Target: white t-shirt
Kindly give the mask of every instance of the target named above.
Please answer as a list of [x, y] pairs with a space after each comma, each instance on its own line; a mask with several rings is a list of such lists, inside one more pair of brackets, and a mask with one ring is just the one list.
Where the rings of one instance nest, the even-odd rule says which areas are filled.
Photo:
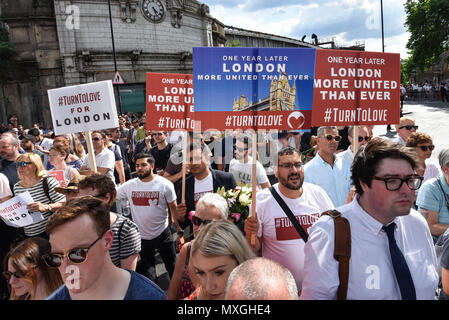
[[[109, 169], [106, 175], [115, 183], [114, 173], [115, 161], [115, 157], [114, 153], [107, 148], [104, 148], [99, 154], [95, 156], [95, 160], [97, 168], [101, 167], [102, 168], [107, 168]], [[85, 166], [89, 169], [91, 169], [90, 163], [90, 159], [89, 154], [86, 154], [85, 158], [84, 156], [83, 166]]]
[[166, 178], [157, 175], [149, 182], [142, 182], [139, 178], [135, 178], [126, 182], [117, 189], [117, 200], [128, 200], [131, 208], [131, 213], [133, 220], [138, 226], [142, 239], [149, 240], [153, 239], [160, 235], [168, 226], [168, 203], [173, 203], [176, 199], [176, 195], [173, 184]]
[[[236, 182], [240, 182], [246, 184], [252, 184], [252, 159], [250, 156], [247, 163], [243, 163], [236, 159], [232, 159], [230, 163], [229, 170], [233, 175], [236, 181]], [[263, 166], [259, 161], [256, 161], [256, 178], [257, 184], [260, 189], [260, 185], [264, 183], [269, 182], [268, 178]]]
[[12, 196], [12, 192], [10, 188], [9, 181], [9, 180], [6, 175], [5, 175], [2, 173], [0, 173], [0, 199], [8, 196]]
[[194, 178], [194, 200], [195, 206], [197, 202], [204, 194], [209, 193], [213, 193], [213, 179], [211, 171], [208, 176], [201, 180]]
[[[263, 237], [262, 256], [274, 260], [286, 267], [293, 274], [299, 291], [302, 287], [304, 263], [304, 242], [296, 230], [287, 216], [272, 195], [268, 188], [257, 193], [256, 200], [256, 211], [260, 226], [257, 236]], [[279, 183], [275, 184], [274, 188], [297, 218], [304, 230], [309, 234], [308, 230], [324, 211], [334, 209], [334, 205], [326, 193], [321, 187], [308, 183], [304, 182], [303, 187], [303, 194], [298, 199], [290, 199], [284, 196], [279, 190]]]
[[[43, 138], [43, 140], [35, 143], [35, 146], [41, 146], [44, 150], [49, 151], [51, 148], [53, 144], [53, 139]], [[49, 160], [49, 156], [46, 154], [44, 154], [44, 163], [43, 161], [44, 168], [47, 168], [47, 164]]]

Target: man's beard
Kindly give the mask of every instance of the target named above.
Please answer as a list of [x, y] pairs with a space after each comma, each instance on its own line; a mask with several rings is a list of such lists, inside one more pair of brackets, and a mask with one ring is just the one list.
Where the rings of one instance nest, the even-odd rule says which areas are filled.
[[147, 172], [139, 174], [138, 172], [137, 174], [138, 178], [142, 180], [150, 176], [151, 175], [151, 171], [149, 169]]
[[[302, 187], [304, 180], [304, 178], [301, 178], [300, 174], [299, 173], [297, 174], [289, 174], [286, 180], [280, 177], [279, 178], [279, 182], [284, 186], [289, 189], [294, 190], [298, 190]], [[288, 181], [292, 176], [296, 176], [300, 179], [300, 183], [297, 185], [292, 184], [289, 182]]]

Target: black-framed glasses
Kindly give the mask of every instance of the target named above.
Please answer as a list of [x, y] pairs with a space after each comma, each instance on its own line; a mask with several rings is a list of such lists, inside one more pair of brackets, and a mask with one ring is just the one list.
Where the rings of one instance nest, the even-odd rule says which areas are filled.
[[428, 146], [417, 146], [417, 148], [420, 148], [423, 152], [424, 150], [424, 152], [428, 150], [433, 151], [435, 147], [434, 145], [430, 145]]
[[363, 137], [359, 136], [358, 138], [358, 142], [362, 142], [364, 139], [367, 143], [368, 142], [371, 140], [371, 136], [367, 136]]
[[63, 254], [57, 253], [50, 253], [43, 256], [44, 261], [49, 267], [56, 268], [60, 267], [65, 257], [67, 257], [72, 263], [76, 264], [80, 264], [86, 261], [88, 257], [88, 252], [104, 235], [108, 231], [106, 230], [103, 234], [98, 237], [92, 244], [85, 248], [74, 248]]
[[294, 167], [295, 168], [298, 170], [301, 169], [302, 165], [303, 165], [302, 162], [296, 162], [294, 163], [288, 163], [278, 164], [278, 167], [290, 170], [291, 169]]
[[329, 134], [324, 137], [329, 141], [331, 141], [333, 139], [337, 142], [339, 142], [340, 141], [342, 137], [338, 135], [334, 136]]
[[201, 224], [207, 225], [208, 224], [213, 221], [211, 220], [204, 220], [194, 215], [193, 215], [191, 220], [194, 225], [198, 227], [202, 225]]
[[103, 138], [95, 137], [91, 139], [94, 141], [98, 141], [102, 139]]
[[383, 178], [381, 177], [373, 176], [373, 179], [376, 180], [384, 181], [387, 190], [391, 191], [395, 191], [400, 189], [405, 181], [406, 184], [410, 190], [415, 190], [419, 189], [421, 185], [424, 178], [424, 177], [416, 175], [411, 175], [404, 178], [404, 179], [397, 177], [387, 177]]
[[27, 167], [29, 165], [33, 164], [32, 162], [28, 162], [22, 161], [20, 162], [16, 162], [16, 168], [21, 167]]
[[406, 128], [407, 130], [411, 130], [413, 129], [417, 130], [418, 128], [418, 126], [414, 125], [404, 125], [406, 126], [402, 126], [397, 129], [401, 129]]

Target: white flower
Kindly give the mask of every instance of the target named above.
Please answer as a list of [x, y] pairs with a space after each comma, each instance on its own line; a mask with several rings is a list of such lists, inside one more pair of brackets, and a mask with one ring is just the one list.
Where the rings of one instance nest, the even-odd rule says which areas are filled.
[[239, 198], [239, 202], [244, 206], [248, 206], [251, 202], [251, 200], [247, 194], [241, 194]]

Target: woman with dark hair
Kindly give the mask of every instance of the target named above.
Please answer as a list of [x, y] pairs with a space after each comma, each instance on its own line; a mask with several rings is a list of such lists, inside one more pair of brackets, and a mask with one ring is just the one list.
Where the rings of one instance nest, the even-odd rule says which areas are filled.
[[32, 237], [24, 240], [8, 252], [4, 260], [4, 270], [3, 275], [8, 281], [11, 287], [10, 300], [43, 300], [64, 283], [58, 269], [54, 269], [47, 266], [42, 258], [44, 254], [49, 253], [51, 249], [48, 241], [38, 237]]
[[78, 170], [72, 167], [67, 165], [66, 160], [69, 155], [69, 149], [65, 146], [61, 144], [55, 144], [50, 148], [49, 155], [49, 163], [55, 168], [52, 170], [63, 170], [64, 180], [65, 180], [62, 186], [66, 186], [75, 176], [79, 174]]

